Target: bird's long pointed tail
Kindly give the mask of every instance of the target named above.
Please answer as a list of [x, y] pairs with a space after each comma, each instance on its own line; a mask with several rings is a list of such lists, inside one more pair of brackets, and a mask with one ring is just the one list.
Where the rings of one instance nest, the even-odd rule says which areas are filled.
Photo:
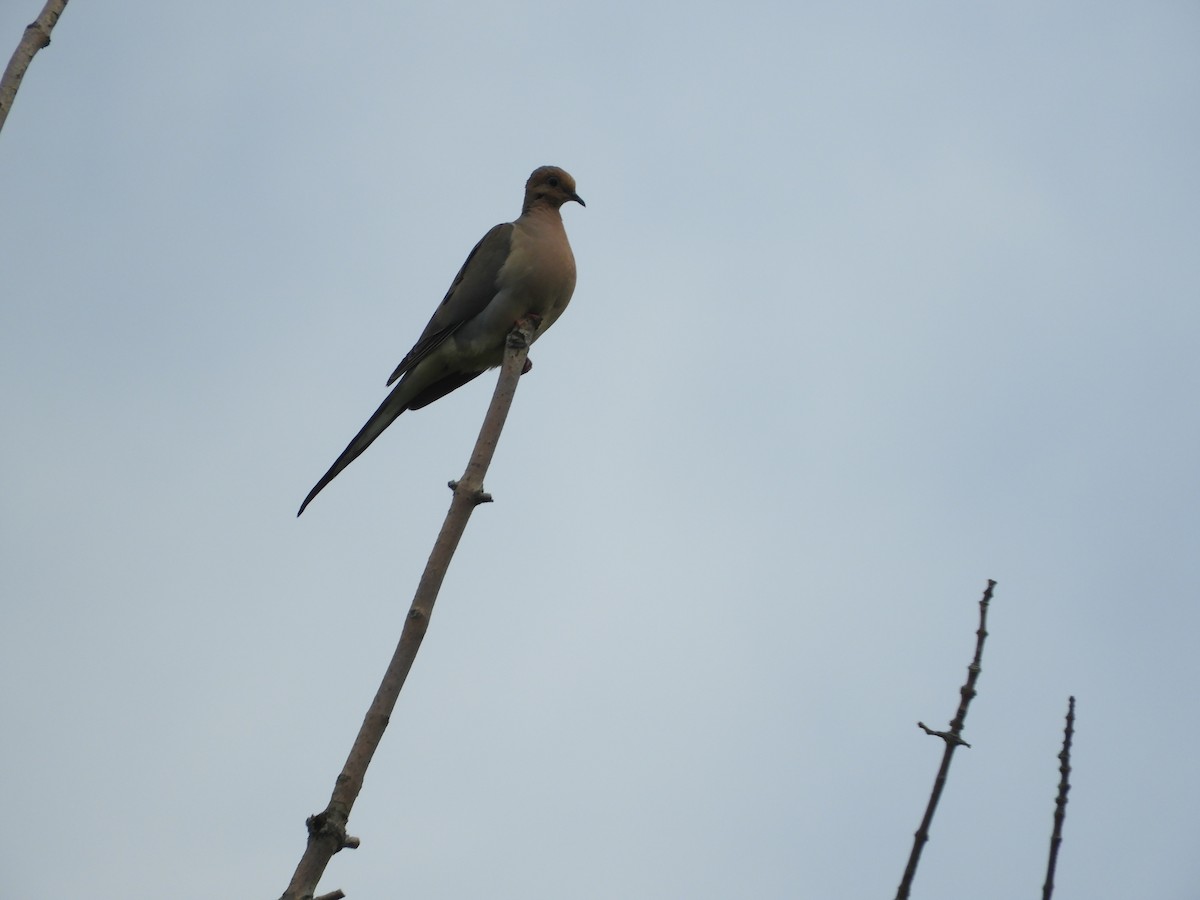
[[396, 386], [328, 470], [311, 490], [300, 506], [297, 517], [301, 515], [314, 497], [352, 462], [367, 449], [374, 440], [403, 412], [409, 407], [408, 390], [401, 394], [401, 390], [404, 386], [403, 382]]

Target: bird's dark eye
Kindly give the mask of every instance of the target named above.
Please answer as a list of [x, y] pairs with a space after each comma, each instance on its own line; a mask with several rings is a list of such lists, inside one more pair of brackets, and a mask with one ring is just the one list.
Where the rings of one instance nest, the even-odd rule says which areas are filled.
[[550, 186], [555, 188], [559, 187], [560, 182], [557, 176], [551, 176], [547, 182]]

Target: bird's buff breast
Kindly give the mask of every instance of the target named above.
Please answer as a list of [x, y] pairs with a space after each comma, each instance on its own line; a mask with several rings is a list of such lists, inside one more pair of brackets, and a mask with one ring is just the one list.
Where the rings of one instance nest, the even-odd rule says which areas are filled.
[[560, 221], [560, 241], [556, 242], [536, 233], [514, 234], [514, 251], [498, 274], [498, 293], [486, 309], [454, 336], [460, 352], [477, 357], [486, 356], [488, 366], [499, 364], [503, 351], [503, 339], [517, 321], [531, 314], [541, 317], [541, 323], [534, 337], [534, 341], [551, 326], [566, 307], [574, 290], [576, 275], [574, 260], [569, 248], [561, 238]]

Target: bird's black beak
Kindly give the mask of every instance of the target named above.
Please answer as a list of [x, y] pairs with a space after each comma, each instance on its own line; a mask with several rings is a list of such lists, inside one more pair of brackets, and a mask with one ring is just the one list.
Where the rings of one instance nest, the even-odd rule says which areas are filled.
[[581, 206], [586, 207], [586, 204], [581, 197], [577, 194], [573, 192], [569, 194], [569, 199], [574, 201], [580, 204]]

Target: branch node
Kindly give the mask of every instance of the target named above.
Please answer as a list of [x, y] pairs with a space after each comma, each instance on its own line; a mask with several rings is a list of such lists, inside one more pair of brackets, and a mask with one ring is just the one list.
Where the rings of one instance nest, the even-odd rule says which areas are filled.
[[313, 900], [343, 900], [346, 896], [344, 892], [340, 889], [335, 890], [335, 891], [313, 898]]
[[33, 36], [36, 43], [37, 49], [43, 49], [49, 46], [51, 42], [50, 36], [37, 20], [26, 26], [26, 32], [33, 32]]
[[344, 848], [357, 849], [361, 843], [359, 838], [347, 835], [344, 824], [339, 817], [334, 815], [328, 810], [312, 815], [305, 821], [311, 841], [317, 841], [328, 840], [336, 849], [332, 852], [337, 852]]
[[[469, 502], [474, 506], [494, 502], [494, 498], [489, 493], [485, 492], [481, 489], [477, 489], [466, 495]], [[450, 489], [457, 493], [462, 482], [461, 480], [451, 480], [446, 484]]]
[[942, 739], [948, 744], [956, 746], [964, 746], [970, 749], [971, 745], [964, 740], [958, 735], [951, 731], [939, 731], [931, 729], [922, 722], [917, 722], [918, 726], [928, 735], [938, 737]]

